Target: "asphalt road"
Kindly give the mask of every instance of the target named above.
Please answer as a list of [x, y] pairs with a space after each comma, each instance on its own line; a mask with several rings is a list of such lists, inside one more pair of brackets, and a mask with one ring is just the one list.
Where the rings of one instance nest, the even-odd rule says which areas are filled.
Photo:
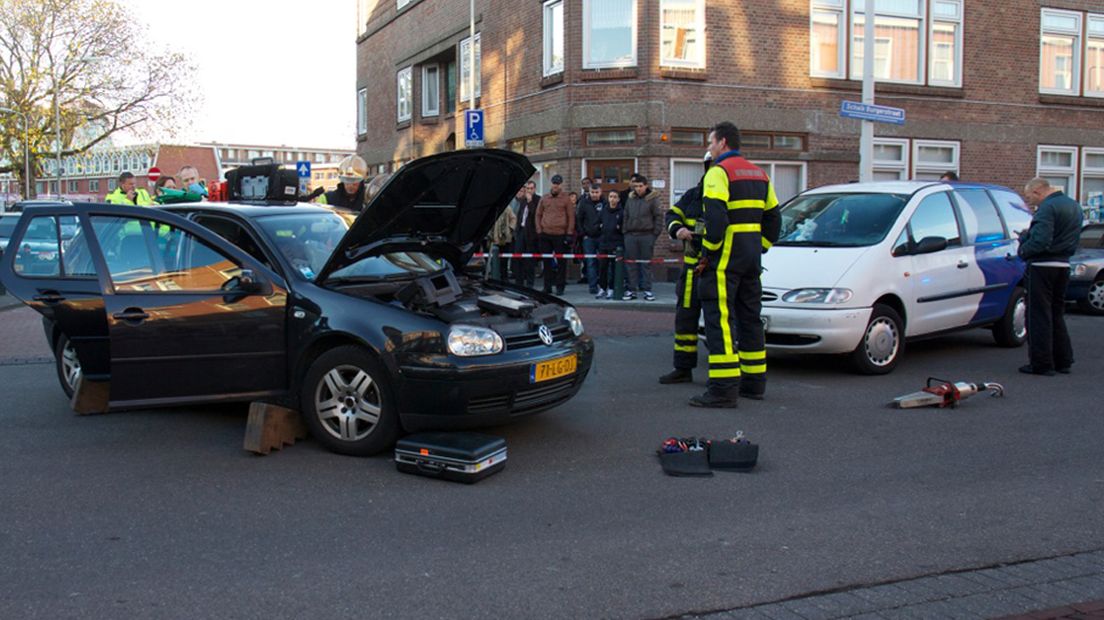
[[[0, 344], [0, 384], [4, 392], [0, 418], [0, 618], [390, 617], [657, 617], [731, 609], [817, 591], [1104, 548], [1104, 424], [1098, 386], [1104, 371], [1104, 320], [1077, 314], [1068, 318], [1078, 359], [1072, 375], [1049, 378], [1019, 375], [1027, 351], [995, 348], [987, 332], [975, 331], [911, 345], [902, 367], [886, 378], [845, 374], [834, 358], [772, 357], [768, 401], [742, 401], [738, 411], [697, 410], [685, 404], [703, 385], [659, 386], [654, 379], [669, 367], [671, 343], [663, 314], [586, 310], [582, 316], [599, 335], [595, 369], [577, 398], [555, 410], [491, 432], [506, 436], [511, 455], [505, 472], [470, 487], [399, 474], [388, 457], [361, 459], [332, 455], [310, 440], [262, 458], [243, 452], [244, 407], [166, 409], [77, 418], [68, 409], [50, 364], [26, 363], [45, 349], [28, 354]], [[742, 429], [763, 447], [759, 469], [751, 474], [721, 473], [708, 480], [663, 477], [653, 451], [669, 434], [728, 437]], [[920, 388], [927, 376], [1004, 382], [1006, 399], [975, 397], [956, 410], [891, 410], [884, 405], [894, 396]], [[17, 324], [14, 311], [0, 313], [0, 325]]]

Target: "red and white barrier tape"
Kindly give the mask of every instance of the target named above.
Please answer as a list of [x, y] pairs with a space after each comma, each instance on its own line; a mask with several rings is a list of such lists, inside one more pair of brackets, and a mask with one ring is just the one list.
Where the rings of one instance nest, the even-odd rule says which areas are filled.
[[473, 258], [481, 258], [496, 257], [500, 258], [571, 259], [582, 259], [586, 258], [605, 259], [612, 259], [621, 261], [627, 263], [650, 263], [654, 264], [663, 263], [682, 263], [683, 259], [661, 258], [655, 258], [646, 260], [638, 259], [628, 259], [620, 258], [616, 255], [604, 254], [550, 253], [552, 254], [528, 253], [507, 253], [491, 255], [483, 252], [473, 254]]

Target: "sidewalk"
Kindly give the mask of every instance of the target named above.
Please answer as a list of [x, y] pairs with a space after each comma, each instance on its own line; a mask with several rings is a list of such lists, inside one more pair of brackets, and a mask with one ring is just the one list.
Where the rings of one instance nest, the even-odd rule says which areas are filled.
[[980, 569], [946, 573], [867, 586], [854, 587], [704, 615], [692, 615], [683, 617], [716, 620], [800, 618], [806, 620], [823, 620], [839, 618], [884, 619], [909, 618], [993, 618], [1013, 616], [1018, 619], [1104, 618], [1104, 549], [1037, 560], [1000, 565]]
[[[636, 299], [627, 301], [619, 299], [596, 299], [594, 295], [590, 294], [586, 284], [568, 284], [561, 298], [577, 307], [596, 307], [612, 309], [620, 308], [664, 312], [673, 312], [677, 301], [675, 291], [676, 282], [654, 282], [652, 290], [656, 297], [654, 301], [645, 301], [638, 291]], [[538, 280], [534, 287], [539, 291], [542, 283]]]

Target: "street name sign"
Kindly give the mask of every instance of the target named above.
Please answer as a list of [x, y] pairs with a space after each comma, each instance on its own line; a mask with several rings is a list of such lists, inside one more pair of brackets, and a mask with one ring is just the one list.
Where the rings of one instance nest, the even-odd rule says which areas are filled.
[[840, 116], [846, 118], [852, 118], [862, 120], [900, 125], [905, 125], [906, 114], [904, 109], [851, 101], [841, 101]]

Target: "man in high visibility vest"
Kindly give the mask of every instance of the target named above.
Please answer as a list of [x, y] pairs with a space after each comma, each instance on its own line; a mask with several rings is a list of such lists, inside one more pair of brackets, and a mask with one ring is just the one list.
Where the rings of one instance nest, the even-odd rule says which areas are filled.
[[703, 242], [703, 267], [700, 277], [699, 292], [703, 308], [709, 357], [709, 375], [706, 392], [691, 399], [689, 404], [699, 407], [736, 408], [738, 396], [761, 400], [765, 394], [766, 378], [765, 334], [761, 320], [761, 257], [778, 238], [781, 223], [775, 191], [766, 173], [739, 155], [740, 137], [738, 128], [732, 122], [722, 122], [711, 128], [709, 149], [714, 163], [703, 179], [703, 199], [705, 226]]
[[[687, 383], [693, 380], [693, 370], [697, 365], [698, 326], [702, 308], [699, 292], [699, 279], [696, 271], [701, 255], [701, 232], [704, 228], [703, 207], [703, 177], [697, 185], [687, 190], [668, 211], [665, 217], [666, 230], [671, 238], [684, 244], [683, 268], [676, 287], [677, 300], [675, 322], [673, 370], [658, 379], [661, 384]], [[704, 165], [706, 173], [712, 164], [712, 155], [706, 152]]]
[[118, 183], [116, 188], [105, 196], [105, 202], [121, 205], [144, 206], [150, 206], [155, 203], [147, 191], [136, 187], [136, 181], [134, 175], [129, 172], [122, 172], [118, 178]]

